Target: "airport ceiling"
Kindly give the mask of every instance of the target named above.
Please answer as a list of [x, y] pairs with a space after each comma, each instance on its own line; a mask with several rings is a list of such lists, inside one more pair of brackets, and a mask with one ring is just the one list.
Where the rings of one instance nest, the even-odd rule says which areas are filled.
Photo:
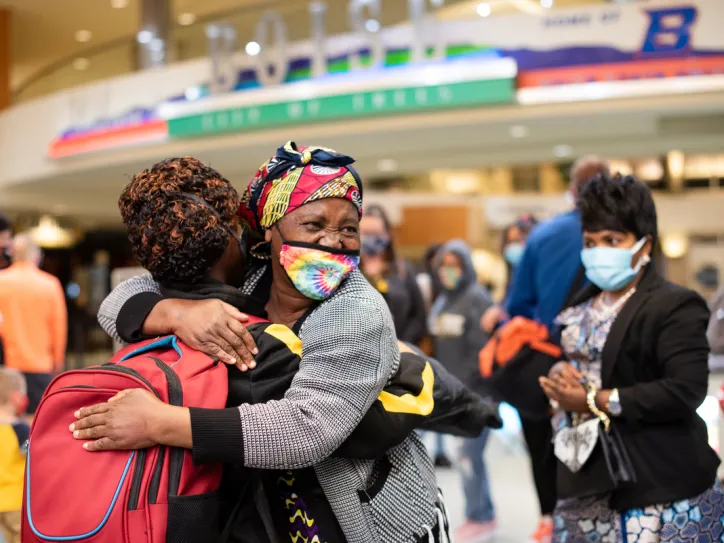
[[[134, 36], [138, 29], [141, 0], [0, 0], [0, 8], [9, 8], [12, 12], [12, 68], [11, 85], [14, 90], [39, 73], [59, 64], [71, 63], [74, 57], [83, 56], [94, 50]], [[280, 9], [303, 10], [309, 0], [178, 0], [170, 0], [173, 21], [177, 26], [211, 19], [215, 16], [248, 10], [260, 11], [271, 6], [284, 6]], [[541, 12], [541, 2], [554, 1], [556, 7], [602, 2], [604, 0], [487, 0], [494, 15], [512, 11]], [[431, 0], [430, 3], [443, 5], [437, 10], [441, 17], [450, 18], [474, 16], [479, 0]], [[397, 22], [405, 17], [407, 0], [381, 0], [384, 19]], [[347, 0], [325, 0], [330, 8], [330, 16], [345, 17]]]

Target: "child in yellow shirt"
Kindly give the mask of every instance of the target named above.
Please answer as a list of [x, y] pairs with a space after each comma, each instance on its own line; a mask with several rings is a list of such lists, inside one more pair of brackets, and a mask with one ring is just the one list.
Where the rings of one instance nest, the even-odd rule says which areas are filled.
[[0, 367], [0, 529], [7, 543], [20, 543], [20, 533], [26, 445], [30, 430], [27, 422], [21, 418], [27, 407], [27, 397], [25, 380], [20, 372]]

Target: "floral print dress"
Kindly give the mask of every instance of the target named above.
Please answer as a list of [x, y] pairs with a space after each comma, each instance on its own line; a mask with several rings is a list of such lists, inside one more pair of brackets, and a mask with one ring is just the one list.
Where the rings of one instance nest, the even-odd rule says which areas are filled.
[[[718, 481], [713, 487], [698, 496], [672, 503], [651, 505], [641, 509], [632, 509], [620, 513], [609, 508], [609, 495], [559, 500], [554, 513], [554, 543], [681, 543], [688, 542], [705, 543], [724, 542], [724, 490]], [[598, 306], [593, 299], [565, 310], [557, 317], [557, 323], [565, 327], [560, 341], [568, 359], [572, 361], [590, 382], [601, 388], [601, 354], [617, 312]], [[572, 423], [564, 413], [558, 411], [553, 418], [554, 432], [558, 432]], [[584, 415], [574, 419], [573, 424], [578, 424], [591, 418]]]

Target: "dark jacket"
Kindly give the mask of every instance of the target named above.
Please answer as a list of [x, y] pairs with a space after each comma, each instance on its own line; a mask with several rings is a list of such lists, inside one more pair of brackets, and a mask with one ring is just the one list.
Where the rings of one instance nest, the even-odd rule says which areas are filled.
[[[418, 345], [424, 337], [427, 331], [427, 314], [424, 300], [416, 279], [414, 271], [407, 261], [402, 263], [403, 271], [385, 278], [385, 289], [377, 285], [378, 289], [387, 303], [392, 315], [398, 339], [402, 341]], [[399, 266], [393, 266], [396, 270]]]
[[[619, 388], [622, 416], [614, 419], [631, 459], [637, 479], [636, 485], [613, 493], [611, 506], [619, 510], [669, 503], [696, 496], [711, 487], [715, 482], [719, 459], [708, 443], [707, 427], [696, 411], [706, 397], [708, 381], [708, 346], [706, 335], [709, 313], [706, 302], [694, 291], [666, 282], [651, 264], [647, 270], [631, 299], [625, 304], [612, 326], [602, 354], [602, 384], [604, 389]], [[569, 306], [578, 305], [601, 291], [591, 285], [573, 299]]]

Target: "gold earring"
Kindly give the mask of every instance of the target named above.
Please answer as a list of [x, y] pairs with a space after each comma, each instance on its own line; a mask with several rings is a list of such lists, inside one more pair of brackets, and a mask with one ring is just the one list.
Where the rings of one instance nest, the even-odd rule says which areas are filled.
[[271, 250], [271, 246], [270, 242], [260, 242], [253, 246], [250, 250], [250, 254], [255, 258], [263, 260], [268, 260], [272, 258], [270, 254]]

